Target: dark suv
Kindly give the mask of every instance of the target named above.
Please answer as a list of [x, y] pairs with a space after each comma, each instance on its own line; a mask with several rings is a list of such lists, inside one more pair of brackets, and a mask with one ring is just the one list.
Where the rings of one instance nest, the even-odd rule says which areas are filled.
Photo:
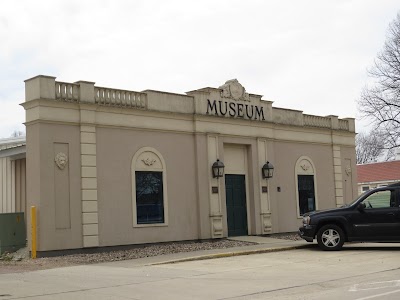
[[315, 237], [319, 246], [324, 250], [340, 250], [345, 242], [350, 241], [391, 242], [400, 242], [400, 183], [396, 183], [388, 186], [382, 187], [367, 191], [352, 203], [339, 208], [321, 211], [315, 211], [303, 215], [303, 226], [299, 228], [299, 235], [308, 242], [312, 242]]

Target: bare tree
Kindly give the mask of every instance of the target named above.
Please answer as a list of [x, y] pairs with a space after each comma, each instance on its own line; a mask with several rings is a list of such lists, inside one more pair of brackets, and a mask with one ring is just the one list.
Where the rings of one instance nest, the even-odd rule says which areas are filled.
[[356, 137], [356, 156], [357, 164], [362, 164], [372, 162], [376, 162], [383, 152], [384, 144], [383, 140], [380, 135], [375, 132], [368, 133], [359, 133]]
[[373, 83], [368, 85], [363, 89], [359, 103], [359, 109], [363, 116], [368, 117], [372, 120], [375, 130], [378, 130], [382, 136], [385, 149], [392, 149], [400, 145], [400, 13], [398, 13], [396, 18], [390, 23], [385, 43], [382, 51], [378, 54], [373, 66], [368, 72], [368, 74]]
[[14, 130], [10, 137], [16, 137], [23, 136], [26, 134], [22, 131], [18, 130]]

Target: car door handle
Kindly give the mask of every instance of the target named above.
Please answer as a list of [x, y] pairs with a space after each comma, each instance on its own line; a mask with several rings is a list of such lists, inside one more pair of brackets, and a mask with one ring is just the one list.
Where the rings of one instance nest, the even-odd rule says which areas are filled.
[[387, 215], [392, 216], [394, 216], [396, 214], [392, 212], [391, 213], [387, 213]]

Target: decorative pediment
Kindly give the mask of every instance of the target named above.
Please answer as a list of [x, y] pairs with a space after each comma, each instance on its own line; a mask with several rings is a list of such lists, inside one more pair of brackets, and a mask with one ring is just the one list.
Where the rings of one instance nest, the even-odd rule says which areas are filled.
[[308, 161], [304, 161], [303, 164], [300, 165], [300, 166], [304, 171], [308, 171], [310, 167], [310, 164], [308, 163], [306, 162]]
[[239, 83], [237, 79], [233, 79], [225, 82], [226, 83], [218, 88], [222, 89], [221, 93], [221, 97], [224, 98], [228, 98], [236, 100], [250, 101], [249, 95], [246, 91], [244, 87]]
[[156, 159], [152, 159], [148, 157], [144, 159], [144, 157], [142, 160], [144, 164], [148, 166], [152, 166], [157, 160]]
[[148, 151], [143, 151], [137, 158], [136, 162], [135, 163], [135, 169], [138, 170], [159, 170], [163, 169], [163, 167], [160, 159], [158, 155], [154, 152], [150, 150], [146, 150]]
[[308, 158], [304, 157], [303, 157], [299, 159], [296, 165], [296, 173], [299, 174], [314, 174], [315, 171], [312, 163]]

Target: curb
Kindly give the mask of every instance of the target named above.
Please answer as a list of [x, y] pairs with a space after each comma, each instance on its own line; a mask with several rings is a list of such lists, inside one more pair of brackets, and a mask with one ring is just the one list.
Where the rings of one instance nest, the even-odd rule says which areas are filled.
[[240, 251], [211, 254], [196, 256], [186, 258], [176, 259], [162, 262], [152, 263], [148, 265], [160, 265], [177, 263], [184, 262], [196, 261], [210, 259], [224, 258], [228, 257], [239, 256], [268, 253], [286, 251], [298, 249], [310, 247], [310, 245], [306, 244], [305, 245], [301, 245], [282, 247], [274, 248], [270, 248], [251, 250]]

